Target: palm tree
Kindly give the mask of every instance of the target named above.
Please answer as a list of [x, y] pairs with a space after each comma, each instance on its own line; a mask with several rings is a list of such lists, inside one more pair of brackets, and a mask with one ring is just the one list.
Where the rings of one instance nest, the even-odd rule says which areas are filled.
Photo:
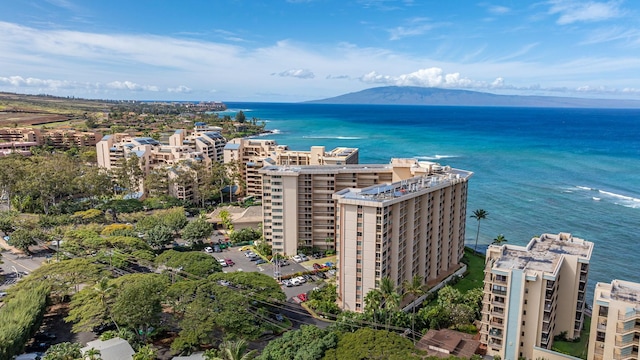
[[[413, 301], [425, 293], [425, 289], [426, 285], [423, 282], [423, 277], [417, 274], [409, 281], [405, 280], [403, 283], [404, 292], [403, 296], [410, 295]], [[415, 311], [416, 305], [412, 306], [412, 336], [415, 343], [415, 337], [413, 337], [413, 333], [415, 332]]]
[[107, 277], [103, 277], [100, 281], [96, 283], [93, 289], [98, 295], [101, 303], [105, 310], [108, 315], [118, 331], [120, 331], [120, 329], [112, 314], [110, 307], [111, 293], [115, 291], [116, 287]]
[[386, 311], [387, 323], [387, 327], [389, 327], [389, 323], [391, 316], [389, 316], [390, 312], [395, 311], [399, 307], [400, 301], [400, 297], [395, 286], [389, 277], [383, 277], [380, 281], [380, 285], [379, 287], [382, 297], [384, 300], [384, 307]]
[[92, 348], [84, 352], [83, 356], [83, 360], [101, 360], [101, 352], [98, 350], [94, 348]]
[[219, 357], [213, 357], [212, 360], [250, 360], [255, 358], [257, 354], [256, 350], [247, 351], [248, 345], [246, 341], [242, 339], [235, 341], [224, 341], [219, 347]]
[[139, 349], [133, 356], [133, 360], [152, 360], [156, 359], [157, 354], [155, 350], [150, 346], [152, 345], [147, 344]]
[[379, 311], [383, 301], [383, 297], [381, 291], [378, 289], [371, 289], [366, 295], [364, 300], [365, 304], [365, 313], [369, 313], [373, 315], [373, 322], [376, 323], [377, 328], [377, 315]]
[[500, 245], [508, 241], [504, 236], [503, 234], [499, 234], [493, 241], [492, 244], [496, 245]]
[[483, 220], [487, 218], [489, 214], [488, 213], [488, 212], [483, 209], [479, 209], [475, 210], [471, 216], [471, 217], [476, 219], [478, 223], [476, 238], [474, 250], [474, 254], [477, 253], [477, 245], [479, 236], [480, 226], [481, 220]]

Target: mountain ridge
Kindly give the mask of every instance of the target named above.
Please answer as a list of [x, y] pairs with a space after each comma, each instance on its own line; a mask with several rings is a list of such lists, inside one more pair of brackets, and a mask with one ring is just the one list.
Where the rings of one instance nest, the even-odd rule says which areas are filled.
[[544, 107], [567, 108], [640, 108], [640, 100], [608, 99], [597, 99], [526, 95], [501, 95], [476, 91], [408, 86], [386, 86], [372, 88], [323, 99], [308, 101], [304, 103], [327, 104], [412, 105], [443, 106], [477, 106], [510, 107]]

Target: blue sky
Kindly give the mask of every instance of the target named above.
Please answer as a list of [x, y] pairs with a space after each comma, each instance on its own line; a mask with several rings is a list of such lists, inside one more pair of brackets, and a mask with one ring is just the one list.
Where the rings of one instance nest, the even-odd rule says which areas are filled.
[[281, 0], [259, 1], [231, 0], [11, 0], [0, 2], [0, 91], [111, 99], [203, 100], [289, 102], [326, 98], [377, 86], [399, 85], [464, 89], [504, 94], [539, 95], [640, 99], [640, 1], [575, 1], [571, 0], [525, 1], [317, 0]]

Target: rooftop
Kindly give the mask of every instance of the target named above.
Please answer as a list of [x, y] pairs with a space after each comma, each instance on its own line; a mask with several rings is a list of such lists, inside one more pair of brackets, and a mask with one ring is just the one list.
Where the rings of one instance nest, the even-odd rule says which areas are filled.
[[387, 170], [392, 169], [392, 164], [351, 164], [349, 165], [316, 165], [294, 166], [268, 166], [261, 169], [261, 173], [265, 173], [268, 172], [273, 174], [278, 173], [287, 173], [291, 174], [308, 173], [338, 173], [345, 170], [356, 172], [374, 172], [377, 170]]
[[502, 254], [496, 261], [493, 267], [500, 269], [513, 269], [539, 271], [552, 274], [556, 272], [560, 260], [566, 255], [570, 255], [589, 260], [593, 249], [593, 243], [582, 239], [572, 237], [569, 233], [561, 233], [556, 235], [552, 234], [544, 234], [539, 237], [534, 237], [527, 246], [503, 245], [503, 250]]
[[612, 283], [611, 298], [615, 300], [627, 302], [636, 305], [640, 310], [640, 284], [625, 281], [617, 280], [613, 280]]
[[447, 172], [443, 173], [434, 173], [426, 175], [422, 175], [390, 184], [381, 184], [362, 189], [352, 188], [348, 188], [338, 192], [340, 197], [346, 199], [361, 200], [379, 202], [387, 201], [406, 196], [428, 189], [454, 184], [461, 181], [465, 181], [471, 176], [471, 172], [455, 169], [451, 169]]

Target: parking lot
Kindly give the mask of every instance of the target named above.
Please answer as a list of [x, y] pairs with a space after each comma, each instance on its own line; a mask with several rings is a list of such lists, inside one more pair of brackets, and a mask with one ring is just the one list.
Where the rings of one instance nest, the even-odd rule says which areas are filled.
[[[231, 259], [235, 264], [232, 266], [223, 267], [223, 272], [245, 271], [250, 272], [261, 272], [276, 279], [278, 274], [274, 274], [275, 268], [274, 263], [267, 263], [256, 265], [256, 261], [251, 261], [245, 255], [246, 250], [241, 252], [242, 247], [225, 248], [220, 252], [209, 253], [217, 259]], [[288, 299], [293, 299], [298, 302], [297, 295], [301, 293], [307, 293], [315, 287], [321, 287], [325, 280], [313, 275], [310, 281], [306, 281], [303, 285], [287, 287], [283, 285], [282, 288]], [[280, 266], [280, 270], [281, 276], [291, 275], [296, 273], [308, 271], [313, 269], [311, 264], [315, 262], [322, 263], [322, 260], [316, 260], [312, 259], [302, 264], [289, 260], [287, 266]]]

